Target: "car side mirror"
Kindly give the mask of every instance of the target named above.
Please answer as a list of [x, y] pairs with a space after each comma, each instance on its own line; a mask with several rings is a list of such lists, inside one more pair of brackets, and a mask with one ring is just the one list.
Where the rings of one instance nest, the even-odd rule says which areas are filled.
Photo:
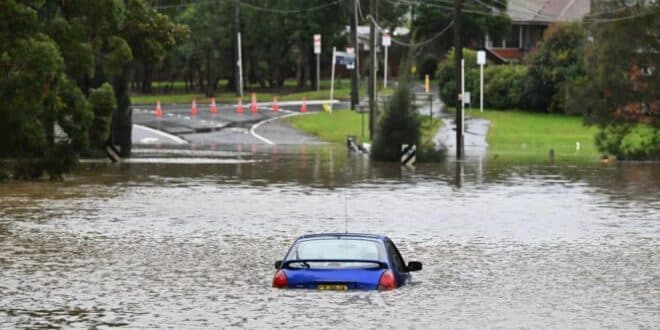
[[283, 261], [281, 260], [279, 260], [274, 263], [276, 264], [274, 264], [276, 269], [280, 269], [282, 265]]
[[422, 270], [422, 263], [420, 262], [414, 261], [410, 261], [408, 264], [407, 269], [408, 267], [408, 271], [412, 272], [414, 271], [418, 271]]

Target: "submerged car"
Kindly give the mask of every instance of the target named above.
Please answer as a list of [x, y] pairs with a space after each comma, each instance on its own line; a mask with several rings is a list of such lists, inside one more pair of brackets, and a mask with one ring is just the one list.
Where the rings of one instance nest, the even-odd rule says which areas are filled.
[[296, 288], [320, 290], [391, 290], [406, 284], [411, 279], [410, 272], [422, 270], [421, 262], [412, 261], [406, 264], [394, 243], [387, 236], [363, 234], [316, 234], [299, 237], [291, 246], [284, 259], [275, 262], [276, 273], [271, 284], [276, 288]]

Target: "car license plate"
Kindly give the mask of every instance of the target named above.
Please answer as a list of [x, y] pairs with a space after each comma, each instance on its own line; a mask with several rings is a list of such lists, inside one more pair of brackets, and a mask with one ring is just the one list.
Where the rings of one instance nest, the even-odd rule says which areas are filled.
[[345, 284], [319, 284], [318, 287], [319, 290], [323, 290], [342, 291], [346, 291], [348, 290], [348, 286]]

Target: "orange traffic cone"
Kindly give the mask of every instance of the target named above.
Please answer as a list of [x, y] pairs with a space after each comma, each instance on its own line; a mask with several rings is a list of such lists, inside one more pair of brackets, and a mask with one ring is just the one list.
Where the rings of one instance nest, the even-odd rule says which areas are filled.
[[272, 111], [274, 112], [278, 112], [279, 110], [279, 106], [277, 101], [277, 97], [274, 97], [273, 103], [272, 106]]
[[164, 116], [163, 115], [163, 112], [161, 106], [161, 104], [159, 100], [157, 100], [157, 103], [155, 113], [154, 111], [155, 116], [160, 117]]
[[256, 94], [254, 93], [252, 93], [251, 108], [251, 112], [254, 113], [258, 112], [257, 104], [256, 99]]
[[301, 105], [300, 112], [303, 113], [308, 112], [306, 101], [306, 97], [303, 97], [302, 103]]
[[198, 110], [197, 109], [195, 100], [193, 99], [191, 107], [191, 115], [196, 115], [198, 114]]
[[214, 114], [218, 112], [217, 107], [215, 100], [215, 98], [212, 98], [212, 100], [210, 108], [210, 113], [213, 113]]
[[244, 111], [244, 109], [242, 103], [242, 98], [240, 97], [239, 96], [238, 101], [236, 112], [239, 113], [243, 113]]

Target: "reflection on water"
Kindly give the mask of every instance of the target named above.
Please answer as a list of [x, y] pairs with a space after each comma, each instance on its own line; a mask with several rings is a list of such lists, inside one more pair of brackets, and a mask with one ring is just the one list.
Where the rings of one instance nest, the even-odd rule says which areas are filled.
[[[342, 149], [283, 147], [254, 150], [244, 146], [240, 153], [222, 154], [222, 161], [198, 162], [193, 157], [165, 163], [133, 163], [117, 166], [87, 162], [65, 182], [8, 183], [0, 186], [0, 328], [127, 326], [133, 328], [168, 326], [177, 328], [254, 327], [363, 327], [398, 326], [418, 328], [532, 327], [575, 328], [598, 327], [651, 327], [659, 321], [660, 301], [660, 164], [573, 165], [569, 164], [515, 164], [486, 158], [419, 166], [414, 171], [346, 156]], [[384, 233], [395, 239], [405, 258], [423, 261], [425, 270], [415, 275], [413, 285], [394, 292], [339, 293], [271, 290], [272, 262], [282, 257], [291, 241], [300, 234], [344, 230], [344, 193], [348, 194], [348, 229], [357, 232]]]

